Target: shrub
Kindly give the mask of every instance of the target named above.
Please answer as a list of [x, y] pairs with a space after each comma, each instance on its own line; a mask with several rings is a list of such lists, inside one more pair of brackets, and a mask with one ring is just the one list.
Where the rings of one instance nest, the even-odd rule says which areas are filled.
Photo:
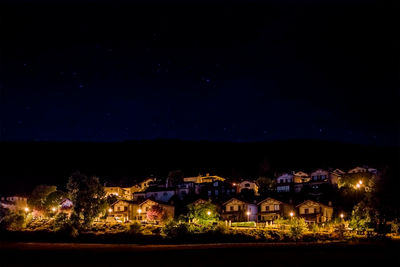
[[304, 219], [302, 218], [292, 218], [289, 222], [289, 237], [293, 239], [293, 240], [297, 240], [301, 239], [303, 235], [307, 230], [307, 225]]
[[1, 228], [2, 228], [10, 230], [20, 230], [26, 226], [26, 216], [21, 212], [7, 212], [3, 218], [2, 219], [0, 225], [1, 223]]
[[70, 222], [69, 220], [69, 216], [65, 213], [60, 213], [56, 215], [53, 222], [52, 227], [54, 231], [58, 231], [63, 229], [67, 227]]
[[250, 222], [232, 222], [232, 227], [256, 227], [256, 222], [252, 221], [248, 221]]
[[128, 233], [131, 234], [135, 235], [140, 234], [142, 234], [141, 224], [137, 222], [135, 222], [129, 225]]
[[162, 231], [167, 237], [172, 238], [181, 238], [188, 235], [190, 233], [189, 228], [189, 224], [185, 222], [177, 222], [173, 220], [167, 222], [162, 230]]

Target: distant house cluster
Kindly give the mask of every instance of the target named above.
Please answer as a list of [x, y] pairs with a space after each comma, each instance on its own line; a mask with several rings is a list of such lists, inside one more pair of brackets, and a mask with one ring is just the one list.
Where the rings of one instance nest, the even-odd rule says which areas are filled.
[[[137, 186], [125, 188], [113, 187], [105, 187], [107, 194], [113, 194], [119, 197], [118, 201], [111, 206], [109, 215], [118, 221], [140, 220], [145, 221], [147, 212], [150, 208], [149, 203], [153, 206], [159, 206], [168, 211], [168, 216], [173, 217], [176, 213], [177, 206], [183, 206], [194, 203], [200, 199], [210, 199], [218, 208], [223, 220], [235, 222], [240, 221], [253, 221], [269, 223], [273, 223], [276, 219], [288, 217], [294, 215], [302, 217], [308, 222], [325, 222], [332, 219], [334, 207], [331, 201], [319, 199], [319, 193], [323, 185], [333, 188], [337, 188], [338, 181], [345, 173], [358, 173], [367, 172], [376, 174], [378, 170], [367, 167], [356, 167], [345, 172], [339, 169], [317, 169], [309, 173], [301, 171], [283, 173], [275, 177], [275, 190], [277, 197], [273, 198], [260, 195], [258, 181], [250, 179], [235, 181], [218, 176], [213, 176], [209, 174], [183, 178], [179, 183], [172, 185], [168, 182], [164, 183], [155, 179], [147, 179]], [[314, 198], [299, 199], [291, 196], [301, 193], [306, 187], [312, 190]], [[138, 188], [133, 192], [127, 194], [129, 188]]]
[[[175, 181], [157, 179], [152, 177], [132, 185], [105, 184], [104, 189], [107, 197], [116, 198], [107, 211], [107, 221], [112, 222], [145, 221], [157, 221], [175, 217], [183, 212], [187, 205], [200, 203], [207, 200], [215, 204], [223, 220], [232, 222], [247, 221], [253, 221], [273, 224], [276, 219], [297, 216], [304, 218], [306, 222], [315, 223], [327, 222], [333, 218], [335, 205], [321, 193], [324, 188], [336, 189], [339, 181], [345, 174], [366, 173], [377, 174], [377, 169], [364, 166], [356, 167], [345, 172], [339, 169], [317, 169], [309, 173], [302, 171], [294, 171], [282, 173], [275, 176], [272, 191], [260, 193], [260, 186], [257, 180], [249, 179], [233, 180], [214, 175], [200, 175], [192, 177], [183, 177]], [[13, 210], [28, 210], [27, 197], [15, 195], [0, 198], [1, 207]], [[64, 199], [60, 205], [60, 211], [69, 212], [74, 204], [68, 199]]]

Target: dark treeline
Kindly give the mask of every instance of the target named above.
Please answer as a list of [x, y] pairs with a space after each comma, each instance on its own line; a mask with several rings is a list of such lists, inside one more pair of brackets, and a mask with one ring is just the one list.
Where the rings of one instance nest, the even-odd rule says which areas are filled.
[[236, 143], [204, 142], [165, 140], [153, 141], [131, 141], [116, 143], [91, 143], [79, 142], [75, 143], [37, 142], [1, 142], [1, 149], [3, 157], [0, 172], [1, 181], [0, 192], [4, 194], [30, 192], [36, 184], [53, 184], [63, 188], [69, 176], [74, 172], [78, 170], [87, 174], [99, 176], [102, 182], [110, 181], [117, 182], [122, 181], [127, 183], [142, 179], [152, 175], [159, 178], [167, 177], [169, 171], [179, 169], [183, 171], [185, 176], [189, 176], [208, 173], [231, 178], [255, 178], [259, 176], [271, 176], [278, 172], [297, 170], [309, 171], [315, 168], [341, 168], [346, 170], [357, 165], [368, 165], [379, 169], [388, 166], [396, 167], [399, 157], [399, 148], [348, 144], [335, 142], [303, 140], [282, 141], [263, 143]]

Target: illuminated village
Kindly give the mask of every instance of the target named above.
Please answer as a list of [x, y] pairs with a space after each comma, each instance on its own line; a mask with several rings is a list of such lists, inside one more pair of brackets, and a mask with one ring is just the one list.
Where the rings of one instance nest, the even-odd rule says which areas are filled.
[[114, 184], [110, 181], [101, 184], [98, 177], [88, 177], [78, 172], [73, 174], [69, 179], [66, 193], [53, 186], [39, 184], [30, 195], [1, 196], [2, 227], [10, 231], [67, 231], [69, 235], [77, 236], [81, 233], [111, 233], [159, 236], [166, 238], [177, 238], [187, 234], [203, 234], [218, 231], [230, 236], [245, 236], [261, 240], [297, 240], [308, 236], [323, 235], [328, 239], [341, 239], [376, 235], [383, 227], [395, 236], [398, 231], [398, 220], [378, 221], [377, 212], [368, 202], [382, 174], [376, 169], [364, 166], [345, 171], [338, 169], [317, 169], [311, 172], [295, 171], [281, 173], [272, 179], [264, 177], [235, 180], [209, 174], [192, 177], [184, 177], [181, 171], [171, 171], [166, 179], [150, 177], [136, 184]]

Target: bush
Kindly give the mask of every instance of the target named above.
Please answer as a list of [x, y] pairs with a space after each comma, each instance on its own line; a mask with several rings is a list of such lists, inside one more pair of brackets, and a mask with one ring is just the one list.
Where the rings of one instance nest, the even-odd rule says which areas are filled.
[[177, 222], [173, 220], [172, 220], [168, 222], [167, 222], [162, 230], [163, 234], [170, 238], [182, 238], [186, 236], [190, 233], [189, 226], [189, 224], [185, 222], [180, 222], [182, 221]]
[[293, 239], [293, 240], [297, 240], [301, 239], [303, 235], [307, 230], [308, 228], [306, 223], [304, 219], [302, 218], [292, 218], [289, 222], [289, 237]]
[[68, 226], [70, 222], [69, 220], [69, 216], [65, 213], [58, 213], [54, 219], [52, 226], [53, 230], [56, 231], [62, 230]]
[[256, 227], [256, 222], [252, 221], [248, 221], [250, 222], [234, 222], [231, 224], [233, 228], [234, 227]]
[[21, 212], [10, 212], [12, 211], [8, 212], [5, 215], [2, 219], [0, 224], [2, 229], [3, 228], [9, 230], [20, 230], [26, 226], [26, 215]]
[[131, 234], [135, 235], [142, 234], [141, 224], [137, 222], [135, 222], [129, 225], [128, 233]]

